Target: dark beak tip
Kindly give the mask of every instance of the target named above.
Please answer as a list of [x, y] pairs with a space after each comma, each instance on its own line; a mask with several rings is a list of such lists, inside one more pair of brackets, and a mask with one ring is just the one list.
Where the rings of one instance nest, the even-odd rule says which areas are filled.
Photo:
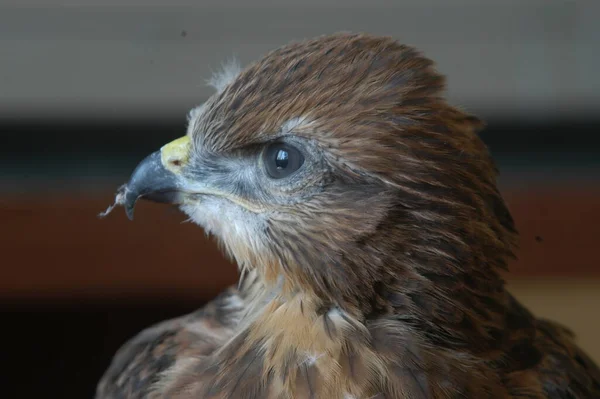
[[141, 199], [164, 203], [177, 203], [180, 198], [175, 175], [170, 171], [164, 168], [162, 164], [160, 151], [156, 151], [148, 156], [138, 164], [128, 182], [119, 188], [115, 202], [115, 205], [119, 204], [124, 207], [126, 215], [131, 222], [134, 218], [134, 209], [138, 200]]
[[134, 217], [134, 211], [138, 200], [141, 196], [136, 193], [129, 191], [125, 197], [125, 200], [123, 205], [124, 207], [127, 218], [131, 221], [133, 221]]

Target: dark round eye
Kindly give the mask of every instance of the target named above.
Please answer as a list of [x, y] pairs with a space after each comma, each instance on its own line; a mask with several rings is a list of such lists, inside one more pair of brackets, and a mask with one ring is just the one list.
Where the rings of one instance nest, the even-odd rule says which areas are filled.
[[263, 159], [266, 170], [270, 177], [277, 179], [283, 178], [289, 176], [300, 168], [304, 162], [304, 157], [300, 151], [294, 147], [283, 143], [273, 143], [268, 146], [264, 152]]

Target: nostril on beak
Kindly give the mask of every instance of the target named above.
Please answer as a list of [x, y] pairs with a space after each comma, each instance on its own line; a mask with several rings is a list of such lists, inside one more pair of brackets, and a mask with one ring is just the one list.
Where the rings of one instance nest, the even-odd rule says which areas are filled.
[[162, 161], [165, 168], [170, 171], [176, 174], [180, 172], [185, 165], [187, 160], [179, 154], [163, 154], [163, 159]]
[[174, 173], [178, 173], [186, 164], [188, 162], [190, 146], [190, 141], [188, 135], [175, 140], [167, 144], [161, 148], [161, 157], [164, 167]]

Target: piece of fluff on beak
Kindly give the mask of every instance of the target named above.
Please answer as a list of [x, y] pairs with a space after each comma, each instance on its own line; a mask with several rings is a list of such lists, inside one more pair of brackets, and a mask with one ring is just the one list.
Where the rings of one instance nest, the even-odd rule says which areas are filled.
[[115, 207], [120, 205], [124, 205], [127, 191], [128, 190], [127, 185], [128, 184], [123, 184], [117, 191], [114, 202], [113, 204], [108, 206], [108, 208], [104, 211], [98, 214], [98, 217], [103, 218], [110, 214]]

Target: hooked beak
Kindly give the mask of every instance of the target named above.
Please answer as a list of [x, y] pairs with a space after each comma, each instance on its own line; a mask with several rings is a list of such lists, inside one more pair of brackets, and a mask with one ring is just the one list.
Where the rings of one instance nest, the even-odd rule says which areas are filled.
[[175, 204], [182, 204], [184, 197], [185, 181], [180, 174], [181, 169], [188, 163], [190, 147], [190, 140], [187, 135], [167, 144], [157, 151], [148, 156], [138, 164], [129, 181], [122, 189], [120, 195], [124, 196], [120, 201], [123, 205], [129, 219], [133, 220], [134, 208], [139, 198], [155, 202]]

